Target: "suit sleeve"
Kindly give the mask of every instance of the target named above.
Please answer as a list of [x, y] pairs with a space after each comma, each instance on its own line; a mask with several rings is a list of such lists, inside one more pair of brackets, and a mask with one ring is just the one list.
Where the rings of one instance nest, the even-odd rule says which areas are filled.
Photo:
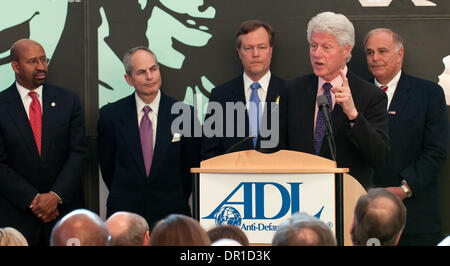
[[186, 198], [190, 198], [189, 197], [192, 191], [192, 186], [193, 184], [192, 179], [191, 168], [195, 168], [200, 166], [201, 157], [201, 153], [202, 135], [195, 135], [201, 132], [201, 124], [197, 118], [197, 114], [194, 110], [194, 108], [191, 108], [191, 136], [187, 137], [183, 137], [182, 148], [182, 162], [183, 172], [186, 173], [186, 178], [183, 179], [183, 186], [185, 193]]
[[7, 163], [8, 159], [7, 151], [5, 149], [4, 140], [1, 130], [0, 132], [0, 194], [6, 199], [10, 200], [14, 205], [23, 210], [28, 209], [32, 201], [37, 194], [38, 190], [24, 178], [9, 167]]
[[73, 103], [71, 116], [69, 125], [70, 129], [69, 144], [67, 157], [63, 166], [56, 179], [51, 190], [57, 194], [61, 198], [63, 202], [70, 202], [74, 195], [75, 190], [81, 182], [81, 177], [83, 176], [88, 154], [87, 141], [85, 131], [82, 109], [78, 96], [74, 95], [73, 98]]
[[371, 167], [375, 168], [383, 165], [386, 161], [389, 148], [388, 126], [387, 105], [387, 97], [385, 93], [377, 92], [370, 100], [366, 110], [358, 110], [358, 114], [354, 126], [349, 129], [349, 139], [356, 147], [365, 160]]
[[420, 156], [414, 161], [414, 163], [405, 168], [400, 174], [406, 180], [412, 191], [414, 196], [418, 195], [430, 185], [436, 183], [441, 169], [446, 162], [448, 145], [448, 117], [444, 93], [442, 89], [439, 85], [437, 85], [433, 90], [429, 89], [430, 93], [431, 93], [426, 112], [426, 119], [424, 127], [422, 151]]
[[107, 110], [105, 110], [106, 105], [105, 107], [101, 109], [99, 113], [98, 130], [97, 149], [98, 147], [98, 158], [102, 177], [108, 189], [111, 190], [115, 166], [115, 155], [116, 149], [114, 139], [114, 129], [110, 120], [107, 115]]
[[[214, 113], [217, 112], [216, 108], [219, 107], [220, 103], [219, 104], [214, 89], [211, 93], [203, 126], [203, 137], [201, 149], [201, 156], [202, 160], [208, 159], [224, 154], [222, 139], [220, 136], [216, 136], [217, 128], [218, 127], [222, 127], [221, 133], [223, 134], [223, 123], [221, 125], [216, 123], [212, 124], [211, 118], [217, 118], [220, 113]], [[214, 132], [210, 132], [212, 127], [216, 129]], [[222, 108], [223, 112], [225, 112], [225, 108]], [[222, 114], [224, 118], [226, 114]], [[223, 118], [222, 122], [226, 122]]]

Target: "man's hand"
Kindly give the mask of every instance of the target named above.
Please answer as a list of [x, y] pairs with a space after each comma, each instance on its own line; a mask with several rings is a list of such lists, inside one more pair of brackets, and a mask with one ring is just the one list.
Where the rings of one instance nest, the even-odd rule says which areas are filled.
[[38, 194], [32, 202], [30, 206], [31, 211], [39, 218], [43, 220], [44, 222], [48, 222], [54, 220], [59, 214], [59, 210], [58, 212], [57, 206], [59, 202], [59, 198], [53, 193], [49, 192], [50, 193], [46, 193]]
[[358, 117], [358, 112], [354, 104], [351, 91], [349, 87], [348, 80], [343, 71], [341, 69], [340, 71], [340, 75], [343, 81], [343, 85], [342, 87], [332, 88], [331, 89], [335, 96], [336, 103], [340, 105], [348, 118], [350, 120], [356, 119], [357, 115]]
[[402, 201], [403, 200], [406, 198], [406, 194], [403, 190], [402, 188], [398, 187], [386, 187], [387, 191], [388, 190], [399, 197]]

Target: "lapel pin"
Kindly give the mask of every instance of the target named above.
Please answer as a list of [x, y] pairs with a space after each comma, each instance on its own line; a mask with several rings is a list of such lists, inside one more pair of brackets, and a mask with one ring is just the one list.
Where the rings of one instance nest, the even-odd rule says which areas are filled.
[[388, 114], [391, 115], [396, 115], [396, 111], [388, 111]]
[[54, 107], [56, 106], [56, 103], [55, 102], [51, 102], [51, 106]]

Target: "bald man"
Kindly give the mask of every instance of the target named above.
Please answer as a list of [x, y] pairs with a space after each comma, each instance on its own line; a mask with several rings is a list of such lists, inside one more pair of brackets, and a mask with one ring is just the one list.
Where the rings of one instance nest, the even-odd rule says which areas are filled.
[[55, 226], [52, 231], [50, 242], [51, 246], [105, 246], [109, 245], [110, 236], [106, 225], [98, 215], [86, 209], [79, 209], [71, 212], [62, 218]]
[[355, 208], [353, 225], [350, 232], [353, 244], [356, 246], [363, 246], [375, 244], [380, 246], [397, 246], [406, 222], [406, 208], [401, 199], [389, 190], [382, 188], [375, 188], [369, 190], [367, 195], [364, 195], [360, 197]]
[[141, 216], [137, 214], [129, 212], [121, 211], [122, 212], [117, 212], [110, 216], [106, 222], [109, 231], [111, 236], [110, 246], [149, 246], [150, 237], [149, 226], [145, 219]]
[[47, 84], [48, 62], [45, 51], [39, 43], [28, 39], [23, 39], [14, 43], [11, 48], [12, 66], [16, 81], [8, 88], [0, 93], [0, 227], [11, 226], [22, 232], [31, 246], [42, 245], [48, 245], [51, 230], [57, 218], [75, 209], [82, 207], [81, 179], [87, 156], [87, 146], [81, 105], [78, 96], [72, 91]]
[[324, 222], [313, 216], [311, 216], [305, 213], [299, 213], [297, 212], [281, 224], [278, 228], [272, 240], [272, 246], [336, 246], [337, 244], [334, 234], [328, 226]]

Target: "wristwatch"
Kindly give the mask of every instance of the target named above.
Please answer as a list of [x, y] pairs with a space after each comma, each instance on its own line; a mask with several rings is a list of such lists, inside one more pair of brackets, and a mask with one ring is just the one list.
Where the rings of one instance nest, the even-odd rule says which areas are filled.
[[407, 186], [407, 182], [404, 180], [403, 179], [401, 183], [403, 184], [399, 187], [405, 192], [407, 198], [410, 198], [412, 196], [412, 192]]

